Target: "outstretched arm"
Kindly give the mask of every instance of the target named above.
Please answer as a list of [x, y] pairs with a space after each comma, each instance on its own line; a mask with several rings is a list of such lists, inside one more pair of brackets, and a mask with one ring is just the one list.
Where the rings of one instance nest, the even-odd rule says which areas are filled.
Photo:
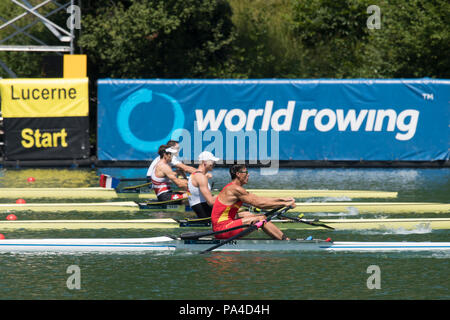
[[163, 165], [161, 169], [164, 174], [181, 189], [187, 190], [187, 186], [188, 184], [187, 180], [178, 178], [174, 171], [167, 165]]
[[176, 167], [184, 171], [185, 172], [189, 173], [191, 174], [197, 170], [197, 169], [191, 166], [186, 165], [181, 162], [180, 162], [176, 164]]
[[254, 194], [250, 193], [241, 187], [236, 187], [236, 196], [243, 202], [262, 209], [271, 209], [284, 206], [288, 206], [295, 207], [295, 202], [294, 198], [283, 198], [261, 197]]

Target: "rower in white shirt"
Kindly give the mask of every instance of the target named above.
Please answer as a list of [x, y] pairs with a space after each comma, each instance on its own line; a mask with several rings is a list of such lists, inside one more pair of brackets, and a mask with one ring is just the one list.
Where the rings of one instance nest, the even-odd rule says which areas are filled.
[[[172, 155], [172, 158], [169, 164], [169, 165], [178, 169], [182, 174], [185, 179], [186, 177], [185, 173], [192, 173], [196, 171], [197, 170], [193, 167], [183, 164], [179, 158], [178, 157], [178, 153], [180, 148], [178, 142], [173, 140], [170, 140], [166, 145], [178, 151], [176, 153]], [[148, 169], [146, 176], [147, 176], [147, 180], [150, 181], [151, 179], [152, 174], [156, 166], [161, 159], [161, 157], [157, 156], [152, 162]]]
[[219, 159], [210, 152], [205, 151], [200, 154], [198, 158], [200, 162], [197, 170], [191, 174], [188, 180], [189, 202], [190, 205], [199, 218], [206, 218], [211, 216], [212, 208], [214, 204], [216, 197], [211, 194], [211, 188], [208, 181], [212, 176], [210, 172], [213, 170], [215, 164]]

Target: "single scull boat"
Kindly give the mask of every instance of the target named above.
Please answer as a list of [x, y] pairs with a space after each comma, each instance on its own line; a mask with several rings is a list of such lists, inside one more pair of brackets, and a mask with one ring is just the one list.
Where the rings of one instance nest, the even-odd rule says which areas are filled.
[[[19, 252], [130, 252], [187, 250], [192, 251], [203, 251], [223, 241], [211, 238], [186, 240], [164, 236], [159, 237], [118, 239], [22, 239], [0, 240], [0, 253]], [[225, 244], [214, 251], [336, 251], [359, 252], [380, 252], [403, 251], [450, 251], [450, 242], [337, 242], [313, 239], [309, 240], [298, 239], [285, 241], [277, 240], [251, 239], [239, 239]]]

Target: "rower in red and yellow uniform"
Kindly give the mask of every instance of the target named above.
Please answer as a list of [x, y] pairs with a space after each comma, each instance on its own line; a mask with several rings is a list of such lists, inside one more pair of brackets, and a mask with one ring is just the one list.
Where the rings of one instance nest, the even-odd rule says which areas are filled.
[[[217, 197], [214, 204], [211, 216], [213, 231], [219, 231], [239, 226], [245, 224], [253, 224], [267, 219], [263, 214], [253, 214], [247, 211], [243, 212], [238, 212], [243, 203], [245, 203], [263, 209], [272, 209], [285, 206], [295, 207], [295, 200], [292, 198], [277, 198], [261, 197], [250, 193], [242, 187], [248, 182], [249, 174], [246, 166], [242, 164], [234, 165], [230, 168], [230, 173], [232, 181], [224, 187]], [[275, 239], [282, 240], [288, 239], [279, 228], [271, 222], [268, 222], [263, 225], [262, 229], [270, 236]], [[216, 235], [216, 238], [222, 239], [226, 239], [240, 233], [244, 229], [238, 229]]]

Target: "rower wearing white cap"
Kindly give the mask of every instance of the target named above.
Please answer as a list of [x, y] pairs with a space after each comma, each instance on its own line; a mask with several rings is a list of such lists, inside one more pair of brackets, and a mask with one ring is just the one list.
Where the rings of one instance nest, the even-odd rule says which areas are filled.
[[211, 177], [210, 171], [212, 171], [215, 164], [219, 159], [210, 152], [204, 151], [199, 156], [199, 162], [198, 170], [191, 174], [188, 180], [189, 200], [190, 205], [199, 218], [206, 218], [211, 216], [212, 209], [216, 196], [211, 195], [211, 188], [207, 179]]
[[176, 174], [172, 169], [170, 165], [173, 157], [178, 151], [176, 148], [170, 147], [166, 145], [161, 145], [158, 152], [160, 159], [154, 168], [151, 174], [151, 179], [153, 188], [156, 194], [159, 201], [165, 201], [178, 199], [184, 197], [182, 194], [173, 192], [170, 185], [172, 181], [174, 183], [181, 189], [187, 192], [187, 180], [178, 178]]

